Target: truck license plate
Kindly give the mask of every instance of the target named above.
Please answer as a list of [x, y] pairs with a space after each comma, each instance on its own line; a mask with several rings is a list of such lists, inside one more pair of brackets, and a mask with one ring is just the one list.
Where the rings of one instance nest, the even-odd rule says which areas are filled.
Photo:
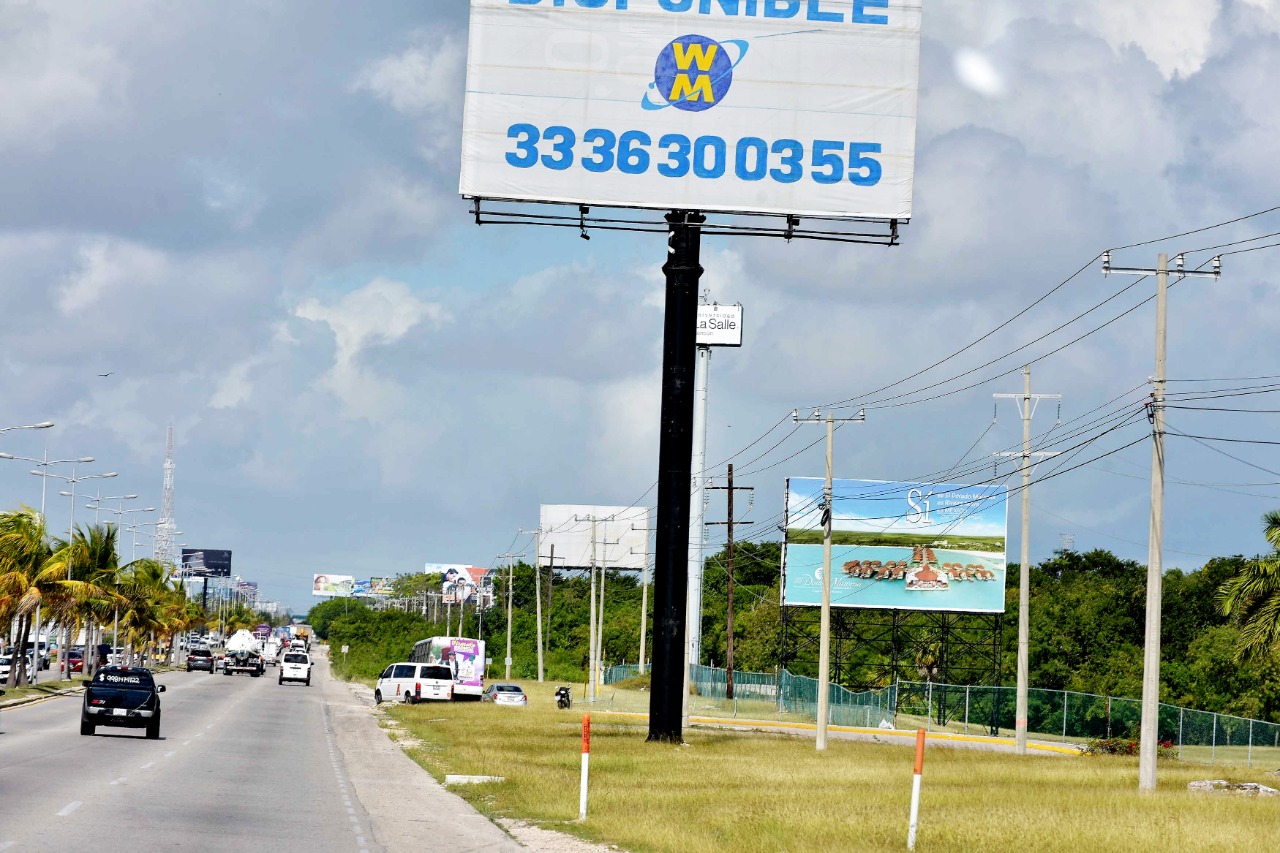
[[127, 715], [127, 709], [120, 708], [116, 708], [112, 710], [112, 714], [116, 716], [123, 716]]

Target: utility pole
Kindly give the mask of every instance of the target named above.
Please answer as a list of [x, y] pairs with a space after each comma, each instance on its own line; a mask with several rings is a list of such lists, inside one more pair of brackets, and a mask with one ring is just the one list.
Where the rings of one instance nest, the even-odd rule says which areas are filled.
[[[1153, 429], [1151, 493], [1144, 657], [1139, 753], [1139, 792], [1155, 792], [1157, 771], [1160, 649], [1161, 626], [1165, 411], [1167, 321], [1168, 259], [1166, 253], [1159, 253], [1156, 269], [1112, 268], [1109, 251], [1103, 254], [1103, 271], [1156, 277], [1156, 319], [1155, 370], [1150, 405], [1150, 417]], [[1221, 274], [1221, 256], [1214, 256], [1211, 271], [1185, 270], [1183, 254], [1175, 257], [1176, 271], [1180, 277], [1197, 276], [1219, 278]]]
[[686, 695], [689, 667], [700, 663], [702, 596], [704, 564], [704, 524], [705, 502], [704, 492], [708, 479], [705, 472], [706, 424], [711, 347], [699, 345], [696, 352], [693, 421], [692, 485], [688, 551], [688, 594], [686, 619], [687, 661], [685, 669]]
[[1018, 399], [1022, 423], [1023, 445], [1021, 453], [997, 453], [993, 455], [1007, 457], [1020, 456], [1022, 480], [1020, 577], [1019, 594], [1015, 725], [1015, 753], [1025, 755], [1027, 748], [1029, 664], [1030, 530], [1030, 494], [1031, 460], [1033, 456], [1040, 459], [1058, 455], [1058, 452], [1031, 452], [1030, 447], [1030, 428], [1035, 409], [1041, 399], [1062, 399], [1058, 394], [1031, 394], [1030, 365], [1023, 367], [1024, 389], [1023, 394], [993, 394], [996, 399]]
[[865, 411], [861, 411], [854, 417], [837, 419], [828, 411], [824, 419], [817, 409], [810, 418], [799, 419], [797, 411], [793, 410], [791, 419], [796, 423], [826, 423], [826, 478], [824, 490], [823, 523], [824, 528], [821, 611], [820, 623], [818, 706], [817, 713], [815, 746], [818, 751], [826, 751], [829, 720], [830, 664], [831, 555], [833, 508], [833, 443], [834, 423], [865, 423]]
[[[512, 653], [512, 626], [513, 604], [513, 584], [514, 560], [515, 554], [500, 555], [508, 559], [508, 571], [507, 610], [506, 649], [504, 679], [508, 681], [511, 679]], [[478, 591], [478, 604], [481, 596]]]
[[[707, 487], [712, 490], [727, 490], [727, 522], [711, 522], [712, 526], [723, 524], [727, 526], [727, 605], [726, 648], [726, 698], [730, 700], [734, 698], [734, 534], [734, 491], [739, 490], [753, 492], [755, 487], [734, 487], [734, 464], [728, 464], [727, 487]], [[751, 524], [755, 522], [738, 522], [744, 524]]]
[[536, 639], [537, 649], [537, 679], [540, 684], [544, 679], [543, 639], [542, 607], [541, 586], [540, 582], [541, 576], [540, 554], [541, 534], [540, 526], [535, 532], [535, 555], [534, 568], [535, 590]]

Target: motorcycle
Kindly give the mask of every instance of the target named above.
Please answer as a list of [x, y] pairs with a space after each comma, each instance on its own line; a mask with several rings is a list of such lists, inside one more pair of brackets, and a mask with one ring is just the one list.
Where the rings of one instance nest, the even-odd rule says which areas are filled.
[[571, 693], [569, 687], [561, 686], [556, 689], [554, 694], [558, 708], [563, 710], [571, 707]]

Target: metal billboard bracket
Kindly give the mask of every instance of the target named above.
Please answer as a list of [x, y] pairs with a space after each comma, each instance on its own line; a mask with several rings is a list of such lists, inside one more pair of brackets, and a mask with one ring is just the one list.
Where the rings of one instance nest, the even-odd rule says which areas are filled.
[[[827, 216], [802, 217], [792, 213], [765, 214], [737, 211], [703, 212], [717, 220], [693, 224], [703, 236], [766, 237], [780, 238], [788, 242], [796, 238], [816, 241], [894, 246], [900, 245], [899, 225], [906, 220], [831, 217]], [[577, 229], [581, 238], [590, 240], [588, 229], [611, 231], [650, 233], [667, 233], [669, 226], [663, 211], [640, 208], [597, 208], [594, 216], [590, 206], [574, 202], [529, 202], [509, 199], [466, 197], [471, 204], [470, 212], [476, 224], [523, 225]]]

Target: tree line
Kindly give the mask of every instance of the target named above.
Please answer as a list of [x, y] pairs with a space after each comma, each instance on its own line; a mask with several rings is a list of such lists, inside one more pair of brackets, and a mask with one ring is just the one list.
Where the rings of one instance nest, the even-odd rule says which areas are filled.
[[[206, 618], [199, 602], [189, 599], [173, 565], [146, 558], [122, 563], [117, 556], [117, 527], [109, 523], [76, 527], [69, 540], [50, 535], [40, 512], [26, 507], [0, 513], [0, 624], [7, 626], [14, 659], [6, 684], [11, 687], [30, 682], [25, 651], [29, 643], [38, 649], [34, 636], [46, 626], [54, 625], [60, 650], [66, 650], [83, 630], [86, 636], [85, 673], [91, 675], [97, 663], [92, 649], [119, 626], [111, 645], [124, 644], [127, 660], [153, 660], [157, 648], [167, 647], [172, 656], [174, 635], [205, 625]], [[229, 629], [254, 626], [266, 614], [255, 614], [238, 601], [224, 620]]]
[[[1161, 702], [1280, 722], [1280, 559], [1280, 512], [1264, 516], [1264, 532], [1273, 552], [1256, 557], [1218, 557], [1191, 571], [1166, 571], [1163, 586]], [[1146, 566], [1099, 549], [1086, 552], [1062, 550], [1031, 568], [1030, 686], [1125, 697], [1140, 697], [1145, 623]], [[734, 665], [737, 670], [771, 672], [783, 665], [796, 674], [816, 674], [816, 651], [806, 655], [794, 649], [816, 646], [816, 624], [792, 624], [790, 650], [784, 648], [783, 612], [780, 605], [781, 543], [737, 543], [734, 549]], [[422, 594], [438, 587], [438, 578], [405, 574], [392, 585], [412, 609], [379, 612], [354, 599], [335, 599], [313, 608], [308, 618], [322, 638], [351, 647], [347, 663], [332, 655], [341, 673], [374, 678], [388, 662], [405, 659], [417, 639], [458, 630], [436, 619]], [[579, 683], [587, 676], [589, 583], [583, 573], [564, 574], [541, 570], [545, 667], [548, 680]], [[610, 572], [606, 576], [604, 654], [607, 664], [636, 663], [639, 657], [640, 586], [636, 573]], [[701, 663], [724, 666], [727, 653], [728, 554], [724, 550], [705, 560]], [[895, 678], [929, 680], [936, 649], [927, 641], [902, 656], [900, 672], [889, 672], [880, 648], [851, 648], [840, 680], [849, 687], [882, 686]], [[513, 568], [513, 676], [536, 678], [536, 633], [533, 567], [520, 562]], [[1006, 580], [1006, 603], [997, 661], [1002, 685], [1014, 684], [1020, 565], [1010, 564]], [[496, 604], [480, 619], [468, 611], [462, 635], [483, 637], [495, 662], [506, 656], [506, 582], [496, 584]], [[991, 650], [966, 648], [949, 653], [991, 657]], [[990, 683], [990, 667], [969, 667], [984, 674], [970, 683]]]

